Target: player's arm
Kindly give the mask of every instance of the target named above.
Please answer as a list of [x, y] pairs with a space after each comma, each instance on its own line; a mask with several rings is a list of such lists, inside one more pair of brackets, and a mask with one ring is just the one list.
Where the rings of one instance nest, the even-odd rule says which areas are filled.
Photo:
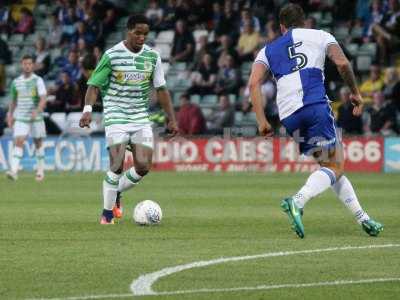
[[362, 97], [358, 88], [357, 83], [353, 69], [349, 61], [346, 57], [341, 48], [338, 44], [330, 44], [327, 49], [327, 54], [330, 59], [336, 66], [339, 73], [347, 86], [350, 88], [352, 94], [351, 97], [353, 106], [354, 104], [353, 114], [356, 116], [360, 116], [362, 112], [363, 102]]
[[17, 91], [14, 82], [14, 80], [11, 85], [11, 100], [9, 104], [7, 115], [7, 126], [10, 128], [12, 128], [14, 121], [14, 117], [13, 117], [17, 104]]
[[157, 89], [157, 98], [161, 106], [167, 115], [168, 119], [168, 123], [167, 125], [172, 135], [176, 135], [178, 132], [178, 128], [172, 103], [169, 91], [166, 87], [161, 87]]
[[47, 93], [46, 88], [44, 82], [42, 78], [39, 78], [37, 81], [37, 89], [39, 97], [39, 101], [36, 109], [32, 113], [32, 119], [34, 119], [38, 116], [37, 115], [43, 112], [46, 106], [47, 98]]
[[85, 96], [85, 104], [82, 116], [79, 122], [80, 128], [89, 127], [92, 119], [92, 107], [96, 102], [98, 98], [100, 91], [100, 87], [101, 87], [107, 84], [112, 71], [111, 66], [110, 60], [107, 54], [104, 54], [95, 69], [88, 81], [88, 87]]
[[265, 64], [261, 63], [257, 61], [253, 64], [248, 84], [250, 92], [250, 98], [255, 112], [259, 130], [260, 135], [268, 137], [272, 136], [273, 133], [272, 128], [265, 116], [264, 109], [262, 103], [263, 103], [262, 99], [261, 86], [264, 79], [266, 75], [267, 70], [267, 66]]
[[153, 85], [156, 90], [157, 94], [157, 98], [162, 108], [166, 114], [168, 118], [168, 123], [167, 125], [172, 135], [176, 135], [178, 133], [178, 129], [177, 122], [175, 116], [174, 110], [171, 99], [170, 94], [166, 86], [166, 83], [164, 73], [160, 56], [158, 55], [155, 67], [153, 74]]

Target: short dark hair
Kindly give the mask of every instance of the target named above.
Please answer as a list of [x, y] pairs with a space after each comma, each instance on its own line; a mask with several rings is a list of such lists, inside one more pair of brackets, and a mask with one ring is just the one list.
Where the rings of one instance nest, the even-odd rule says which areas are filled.
[[150, 26], [150, 24], [149, 19], [145, 16], [141, 14], [134, 14], [129, 17], [127, 23], [127, 28], [128, 30], [132, 30], [135, 26], [137, 24], [146, 24]]
[[187, 100], [188, 101], [190, 101], [190, 96], [188, 93], [184, 93], [180, 95], [181, 100], [183, 98]]
[[305, 15], [303, 10], [301, 6], [297, 4], [292, 3], [285, 5], [280, 11], [279, 17], [280, 21], [280, 23], [286, 27], [287, 28], [300, 27], [304, 26], [305, 19]]
[[32, 55], [30, 54], [26, 54], [22, 56], [21, 61], [28, 59], [31, 59], [33, 62], [34, 59]]

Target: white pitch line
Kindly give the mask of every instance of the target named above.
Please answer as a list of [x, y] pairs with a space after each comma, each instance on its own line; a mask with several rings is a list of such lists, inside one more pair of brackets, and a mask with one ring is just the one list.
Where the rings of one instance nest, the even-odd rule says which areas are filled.
[[[252, 287], [223, 288], [211, 289], [180, 290], [176, 291], [170, 291], [158, 292], [152, 295], [143, 295], [146, 296], [153, 296], [176, 295], [186, 294], [203, 293], [229, 292], [244, 291], [267, 290], [289, 288], [306, 288], [326, 286], [354, 285], [357, 284], [378, 283], [393, 282], [400, 282], [400, 278], [369, 278], [371, 279], [351, 280], [341, 280], [321, 282], [307, 283], [288, 284], [272, 285], [263, 285]], [[110, 294], [106, 295], [102, 295], [82, 296], [77, 297], [57, 298], [53, 298], [27, 299], [30, 300], [82, 300], [101, 299], [122, 298], [126, 298], [139, 297], [132, 294]]]
[[206, 293], [227, 292], [246, 291], [263, 290], [267, 290], [289, 288], [304, 288], [326, 286], [351, 285], [356, 284], [376, 283], [389, 282], [400, 282], [400, 278], [369, 278], [371, 279], [351, 280], [341, 280], [321, 282], [307, 283], [290, 284], [268, 285], [263, 285], [252, 287], [223, 288], [211, 289], [206, 289], [184, 290], [159, 292], [152, 296], [171, 295], [187, 294], [200, 293]]
[[304, 254], [327, 252], [352, 250], [371, 249], [381, 248], [400, 247], [400, 244], [386, 244], [382, 245], [352, 246], [328, 248], [308, 250], [278, 252], [271, 252], [262, 254], [247, 256], [241, 256], [222, 258], [205, 261], [199, 261], [172, 267], [168, 267], [155, 272], [142, 275], [132, 282], [130, 287], [133, 294], [138, 296], [149, 295], [154, 295], [159, 294], [152, 290], [152, 285], [161, 278], [167, 276], [186, 270], [224, 263], [238, 261], [252, 260], [256, 259], [274, 257]]
[[265, 290], [285, 288], [295, 288], [325, 286], [344, 285], [369, 283], [390, 282], [400, 281], [400, 278], [379, 278], [355, 280], [343, 280], [327, 282], [305, 283], [270, 285], [264, 285], [253, 287], [244, 287], [220, 289], [206, 289], [188, 290], [156, 292], [151, 289], [152, 285], [160, 278], [189, 269], [202, 267], [229, 262], [249, 260], [263, 258], [284, 256], [315, 253], [352, 250], [373, 249], [383, 248], [400, 247], [400, 244], [382, 244], [384, 245], [350, 246], [296, 251], [272, 252], [256, 255], [231, 257], [215, 259], [207, 261], [201, 261], [165, 268], [159, 271], [142, 275], [132, 282], [130, 287], [133, 294], [115, 294], [93, 295], [59, 298], [32, 298], [26, 300], [79, 300], [106, 299], [125, 298], [139, 296], [150, 296], [173, 295], [193, 293], [202, 293], [225, 292], [253, 290]]

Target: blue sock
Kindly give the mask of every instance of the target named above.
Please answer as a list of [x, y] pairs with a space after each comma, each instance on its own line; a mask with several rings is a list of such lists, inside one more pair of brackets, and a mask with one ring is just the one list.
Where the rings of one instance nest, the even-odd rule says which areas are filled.
[[113, 219], [114, 215], [113, 217], [113, 212], [114, 211], [110, 210], [103, 209], [103, 213], [102, 213], [105, 218], [106, 218], [107, 222], [109, 222]]

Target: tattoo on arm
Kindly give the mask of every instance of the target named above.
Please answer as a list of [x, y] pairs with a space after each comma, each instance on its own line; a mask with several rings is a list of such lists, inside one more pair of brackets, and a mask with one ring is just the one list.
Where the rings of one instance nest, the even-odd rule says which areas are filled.
[[346, 65], [348, 66], [345, 66], [338, 68], [338, 70], [342, 78], [346, 84], [354, 94], [358, 93], [358, 89], [354, 72], [351, 66], [350, 65]]

